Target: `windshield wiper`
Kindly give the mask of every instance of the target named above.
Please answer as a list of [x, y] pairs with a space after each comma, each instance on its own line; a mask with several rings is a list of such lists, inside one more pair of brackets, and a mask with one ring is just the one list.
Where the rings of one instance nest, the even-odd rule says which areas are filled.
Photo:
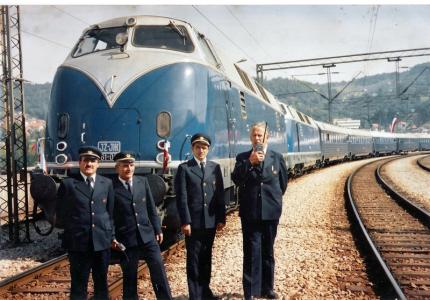
[[172, 20], [170, 20], [169, 25], [172, 29], [176, 31], [181, 37], [185, 39], [186, 36], [185, 35], [177, 26]]

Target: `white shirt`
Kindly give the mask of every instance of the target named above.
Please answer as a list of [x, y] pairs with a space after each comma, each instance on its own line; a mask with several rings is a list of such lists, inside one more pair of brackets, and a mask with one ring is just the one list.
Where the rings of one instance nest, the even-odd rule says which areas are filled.
[[128, 181], [122, 179], [123, 178], [118, 177], [118, 178], [125, 188], [128, 190], [127, 184], [126, 183], [128, 182], [130, 187], [130, 189], [132, 189], [133, 183], [132, 184], [132, 179], [131, 179]]
[[206, 166], [206, 158], [202, 161], [201, 161], [195, 157], [194, 158], [199, 166], [200, 166], [203, 161], [203, 165]]
[[[93, 176], [88, 176], [93, 178], [93, 181], [91, 182], [91, 186], [94, 190], [94, 186], [96, 178], [96, 174], [91, 175]], [[87, 183], [87, 177], [89, 177], [85, 175], [80, 171], [81, 176], [84, 178], [84, 182]]]

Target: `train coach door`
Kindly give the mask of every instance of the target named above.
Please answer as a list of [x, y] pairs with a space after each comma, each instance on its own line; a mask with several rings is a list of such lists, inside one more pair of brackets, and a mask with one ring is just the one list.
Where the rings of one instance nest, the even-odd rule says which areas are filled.
[[107, 161], [112, 161], [115, 154], [123, 150], [134, 151], [139, 158], [140, 150], [140, 126], [141, 120], [139, 112], [134, 109], [96, 109], [84, 115], [81, 127], [81, 143], [88, 145], [93, 145], [97, 147], [101, 150], [103, 155], [102, 160]]

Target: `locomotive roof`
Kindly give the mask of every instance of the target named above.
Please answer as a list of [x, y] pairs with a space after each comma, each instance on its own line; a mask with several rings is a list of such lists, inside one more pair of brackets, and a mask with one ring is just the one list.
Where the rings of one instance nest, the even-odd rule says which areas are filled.
[[102, 28], [106, 28], [123, 26], [127, 26], [127, 23], [129, 20], [134, 18], [136, 22], [136, 25], [144, 25], [149, 24], [153, 25], [160, 24], [160, 25], [167, 24], [172, 20], [176, 22], [186, 24], [192, 26], [187, 22], [182, 20], [166, 17], [160, 16], [142, 15], [137, 16], [125, 16], [112, 19], [101, 22], [93, 25], [86, 29], [87, 30], [94, 27]]

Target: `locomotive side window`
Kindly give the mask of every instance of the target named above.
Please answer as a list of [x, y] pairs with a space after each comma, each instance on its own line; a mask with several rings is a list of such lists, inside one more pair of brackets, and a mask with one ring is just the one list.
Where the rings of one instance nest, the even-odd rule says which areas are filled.
[[159, 25], [145, 25], [137, 26], [136, 25], [132, 42], [134, 46], [139, 47], [157, 48], [185, 52], [191, 52], [194, 50], [194, 46], [191, 40], [185, 27], [172, 22], [168, 25], [163, 26]]
[[118, 33], [127, 33], [127, 27], [114, 27], [112, 28], [106, 28], [100, 29], [96, 28], [88, 30], [81, 38], [73, 51], [72, 57], [78, 57], [83, 55], [105, 50], [117, 48], [122, 47], [116, 43], [116, 37]]
[[208, 39], [206, 39], [204, 35], [197, 32], [196, 32], [200, 46], [203, 52], [205, 57], [211, 65], [215, 66], [216, 68], [220, 68], [223, 66], [222, 65], [213, 48], [213, 47]]

